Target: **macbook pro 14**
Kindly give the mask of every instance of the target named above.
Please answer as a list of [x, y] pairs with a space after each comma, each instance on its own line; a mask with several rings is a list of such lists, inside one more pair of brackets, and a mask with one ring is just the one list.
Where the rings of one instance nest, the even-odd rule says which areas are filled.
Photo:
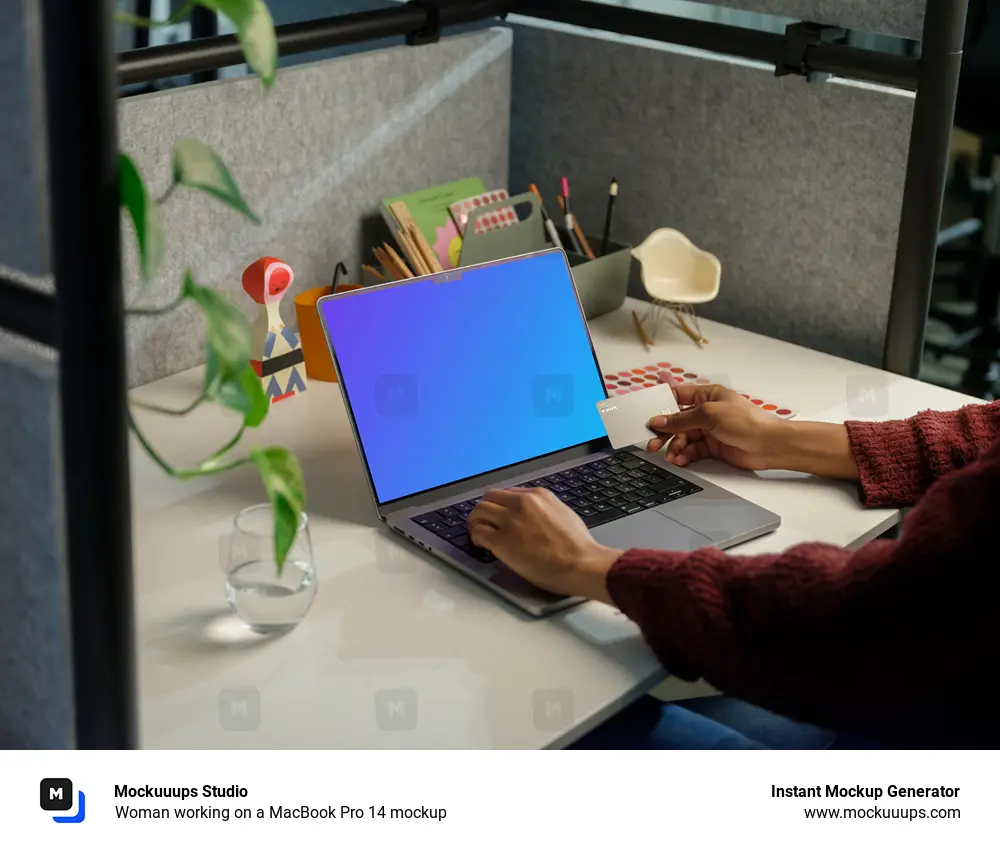
[[596, 404], [608, 396], [565, 254], [557, 249], [334, 294], [320, 299], [318, 308], [378, 515], [390, 530], [534, 615], [546, 614], [581, 601], [549, 594], [523, 580], [468, 538], [466, 519], [486, 489], [525, 486], [548, 488], [583, 519], [599, 542], [615, 548], [641, 547], [688, 551], [707, 546], [726, 548], [776, 529], [780, 517], [640, 448], [612, 450]]

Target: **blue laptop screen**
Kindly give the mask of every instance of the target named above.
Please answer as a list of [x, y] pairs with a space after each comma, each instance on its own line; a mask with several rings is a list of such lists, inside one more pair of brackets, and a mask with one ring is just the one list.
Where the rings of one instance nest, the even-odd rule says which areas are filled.
[[458, 279], [439, 282], [429, 279], [364, 290], [322, 302], [321, 310], [379, 503], [388, 502], [607, 436], [595, 404], [607, 396], [563, 254], [551, 252], [464, 271]]

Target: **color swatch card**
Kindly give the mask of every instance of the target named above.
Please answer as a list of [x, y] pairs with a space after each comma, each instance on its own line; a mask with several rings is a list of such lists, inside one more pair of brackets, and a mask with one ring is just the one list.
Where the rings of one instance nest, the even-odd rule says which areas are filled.
[[[476, 214], [479, 209], [508, 199], [509, 195], [505, 189], [500, 189], [470, 197], [451, 205], [451, 214], [458, 228], [460, 234], [464, 235], [470, 218]], [[479, 234], [514, 225], [519, 222], [513, 206], [507, 206], [492, 211], [485, 215], [474, 217], [474, 232]]]
[[658, 415], [667, 415], [680, 412], [670, 384], [663, 383], [646, 388], [642, 386], [640, 392], [629, 392], [621, 396], [615, 396], [597, 403], [597, 408], [613, 448], [618, 449], [634, 445], [646, 444], [654, 435], [647, 427], [648, 419]]
[[[622, 396], [658, 385], [658, 373], [667, 372], [676, 384], [698, 384], [703, 385], [718, 383], [729, 386], [731, 382], [727, 378], [720, 376], [701, 375], [674, 363], [662, 361], [657, 363], [604, 373], [605, 387], [612, 397]], [[794, 418], [797, 414], [792, 408], [767, 399], [761, 396], [745, 392], [737, 387], [730, 387], [764, 410], [784, 419]]]
[[441, 266], [445, 270], [455, 268], [459, 260], [462, 242], [461, 235], [451, 215], [451, 205], [485, 192], [485, 186], [480, 178], [467, 178], [384, 200], [381, 206], [381, 212], [392, 233], [403, 229], [391, 209], [392, 205], [402, 203], [419, 231], [436, 255]]

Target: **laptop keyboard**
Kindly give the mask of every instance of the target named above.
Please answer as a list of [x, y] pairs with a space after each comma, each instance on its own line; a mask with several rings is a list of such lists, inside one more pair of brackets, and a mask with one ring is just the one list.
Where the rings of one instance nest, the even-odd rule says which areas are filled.
[[[541, 478], [525, 481], [515, 486], [545, 488], [551, 491], [578, 514], [590, 528], [699, 492], [701, 488], [627, 451], [620, 451], [613, 455]], [[491, 553], [472, 544], [467, 531], [467, 519], [481, 496], [414, 517], [413, 521], [484, 563], [497, 560]]]

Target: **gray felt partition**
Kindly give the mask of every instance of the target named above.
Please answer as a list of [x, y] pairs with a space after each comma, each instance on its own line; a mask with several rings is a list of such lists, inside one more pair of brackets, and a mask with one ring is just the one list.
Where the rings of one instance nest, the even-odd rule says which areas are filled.
[[[241, 289], [241, 271], [258, 256], [273, 255], [289, 263], [296, 274], [295, 286], [283, 304], [285, 320], [294, 326], [293, 293], [328, 283], [339, 260], [355, 275], [361, 262], [370, 262], [374, 236], [387, 236], [362, 226], [363, 216], [375, 216], [382, 199], [460, 178], [479, 175], [488, 186], [505, 185], [508, 171], [512, 34], [499, 27], [416, 48], [400, 46], [287, 69], [280, 73], [273, 92], [264, 97], [258, 79], [250, 77], [128, 99], [120, 103], [120, 143], [141, 165], [153, 192], [162, 192], [169, 183], [171, 141], [187, 137], [200, 139], [218, 151], [229, 165], [249, 202], [265, 221], [259, 228], [199, 193], [180, 191], [166, 204], [167, 257], [161, 274], [149, 286], [139, 286], [131, 234], [126, 226], [127, 299], [132, 305], [164, 304], [174, 296], [185, 268], [193, 269], [199, 282], [213, 284], [232, 296], [252, 317], [255, 306]], [[144, 383], [204, 362], [203, 330], [198, 316], [186, 308], [175, 316], [129, 322], [129, 355], [132, 384]]]
[[46, 191], [44, 167], [44, 114], [41, 86], [39, 35], [39, 0], [0, 0], [0, 200], [0, 264], [35, 274], [44, 274], [49, 270]]
[[39, 354], [0, 338], [0, 397], [15, 403], [0, 405], [0, 467], [4, 472], [0, 496], [0, 561], [4, 569], [3, 591], [0, 595], [0, 748], [67, 748], [72, 742], [72, 703], [60, 518], [55, 506], [59, 503], [57, 437], [57, 372], [53, 357]]
[[920, 39], [926, 0], [713, 0], [713, 5], [769, 14], [799, 20], [839, 26], [869, 32], [915, 39]]
[[720, 258], [723, 270], [720, 296], [699, 312], [708, 317], [869, 364], [881, 364], [891, 288], [913, 102], [909, 95], [840, 83], [808, 84], [798, 77], [775, 78], [771, 69], [685, 55], [537, 27], [517, 26], [516, 30], [510, 190], [519, 191], [533, 181], [551, 198], [563, 174], [571, 179], [575, 214], [588, 231], [601, 232], [609, 180], [614, 175], [621, 184], [612, 233], [616, 240], [636, 244], [657, 227], [675, 227]]

